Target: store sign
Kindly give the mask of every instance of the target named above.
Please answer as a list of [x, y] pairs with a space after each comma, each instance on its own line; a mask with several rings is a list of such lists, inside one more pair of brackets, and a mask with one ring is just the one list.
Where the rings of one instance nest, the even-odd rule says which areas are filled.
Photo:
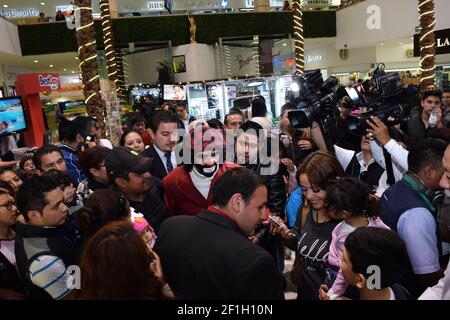
[[301, 3], [305, 6], [338, 6], [341, 4], [341, 0], [302, 0]]
[[307, 55], [305, 58], [305, 63], [311, 63], [318, 62], [322, 60], [322, 56], [320, 55], [312, 55], [314, 56]]
[[40, 75], [38, 76], [39, 80], [39, 85], [41, 88], [44, 87], [50, 87], [51, 90], [54, 91], [58, 90], [59, 86], [59, 77], [57, 77], [50, 75], [44, 76], [46, 75]]
[[147, 4], [148, 8], [147, 6], [148, 11], [161, 11], [165, 10], [164, 3], [164, 1], [155, 1], [151, 2], [148, 2]]
[[[436, 53], [437, 55], [444, 54], [449, 54], [450, 52], [450, 29], [443, 29], [445, 30], [441, 30], [435, 31], [436, 45]], [[420, 55], [420, 34], [416, 34], [414, 37], [414, 56], [419, 57]]]
[[64, 13], [65, 12], [72, 12], [74, 9], [75, 8], [71, 5], [63, 5], [59, 6], [56, 6], [55, 8], [55, 12], [56, 12], [60, 11]]
[[9, 19], [14, 18], [39, 17], [39, 12], [40, 11], [35, 8], [21, 8], [17, 9], [11, 8], [7, 8], [9, 9], [4, 9], [0, 10], [0, 16], [2, 16]]
[[[274, 0], [270, 0], [270, 6], [273, 7], [283, 7], [284, 1]], [[253, 8], [254, 6], [254, 0], [246, 0], [246, 8]]]

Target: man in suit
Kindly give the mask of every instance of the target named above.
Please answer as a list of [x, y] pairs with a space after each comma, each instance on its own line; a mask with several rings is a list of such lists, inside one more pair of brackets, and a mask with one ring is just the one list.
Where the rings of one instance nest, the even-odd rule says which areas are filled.
[[195, 215], [210, 205], [212, 200], [212, 194], [211, 190], [220, 177], [228, 170], [239, 166], [235, 164], [220, 161], [224, 146], [224, 141], [222, 133], [220, 130], [204, 126], [198, 126], [190, 131], [185, 138], [183, 150], [183, 165], [175, 169], [163, 179], [163, 184], [165, 196], [165, 202], [168, 216], [179, 215]]
[[162, 180], [165, 176], [177, 167], [177, 162], [174, 150], [178, 140], [178, 135], [177, 131], [178, 129], [177, 118], [168, 111], [158, 111], [153, 117], [150, 127], [150, 132], [153, 142], [141, 155], [149, 157], [153, 159], [153, 165], [150, 171], [152, 175]]
[[256, 173], [244, 168], [235, 168], [224, 173], [213, 189], [212, 206], [195, 216], [178, 216], [167, 219], [161, 227], [155, 249], [159, 256], [164, 267], [165, 278], [176, 296], [182, 299], [244, 300], [268, 300], [283, 299], [283, 276], [278, 270], [275, 262], [268, 252], [252, 243], [248, 238], [254, 235], [256, 226], [266, 219], [267, 190], [262, 179]]

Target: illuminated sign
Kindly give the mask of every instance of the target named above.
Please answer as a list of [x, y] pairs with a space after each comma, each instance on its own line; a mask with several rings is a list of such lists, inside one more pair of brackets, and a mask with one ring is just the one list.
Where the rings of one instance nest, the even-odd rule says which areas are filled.
[[[284, 1], [274, 0], [270, 0], [270, 6], [273, 7], [282, 7], [284, 3]], [[246, 8], [253, 8], [254, 6], [254, 0], [246, 0]]]
[[50, 89], [54, 91], [59, 89], [59, 78], [51, 75], [43, 76], [45, 75], [39, 75], [39, 86], [42, 87], [50, 87]]
[[18, 18], [33, 17], [37, 17], [39, 16], [39, 12], [40, 11], [35, 8], [21, 8], [17, 9], [11, 8], [6, 8], [8, 9], [4, 9], [0, 10], [0, 16], [2, 16], [6, 18]]
[[74, 9], [75, 8], [71, 5], [63, 5], [59, 6], [56, 6], [55, 8], [55, 12], [62, 11], [60, 12], [66, 13], [64, 12], [69, 12], [69, 13], [73, 11]]
[[311, 6], [338, 6], [341, 4], [341, 0], [303, 0], [301, 1], [302, 5]]
[[307, 55], [305, 58], [305, 63], [309, 63], [318, 62], [322, 60], [322, 56], [320, 55], [312, 55], [314, 56]]

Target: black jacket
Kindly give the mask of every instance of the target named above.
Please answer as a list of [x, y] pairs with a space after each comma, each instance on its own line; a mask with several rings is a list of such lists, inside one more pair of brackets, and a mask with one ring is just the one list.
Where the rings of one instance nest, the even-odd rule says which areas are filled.
[[11, 289], [19, 293], [25, 293], [24, 287], [20, 279], [17, 271], [15, 266], [11, 264], [7, 258], [0, 252], [0, 289]]
[[262, 171], [269, 168], [270, 164], [264, 166], [262, 163], [258, 163], [254, 165], [247, 165], [246, 168], [256, 172], [265, 182], [267, 189], [268, 193], [267, 206], [273, 214], [284, 218], [285, 212], [285, 206], [287, 199], [285, 184], [283, 174], [284, 167], [280, 163], [278, 171], [274, 174], [270, 175], [266, 175], [262, 174]]
[[206, 210], [195, 216], [178, 216], [167, 219], [161, 227], [155, 249], [161, 259], [166, 279], [176, 296], [183, 299], [218, 300], [280, 300], [284, 299], [282, 284], [283, 275], [277, 269], [274, 259], [263, 249], [251, 243], [236, 224], [222, 215]]
[[161, 180], [168, 174], [164, 165], [164, 164], [158, 154], [153, 144], [152, 144], [140, 154], [144, 156], [148, 157], [152, 159], [152, 163], [151, 167], [150, 172], [153, 176]]
[[[167, 217], [166, 210], [164, 203], [164, 191], [161, 180], [151, 176], [151, 180], [150, 182], [151, 186], [149, 190], [145, 193], [143, 202], [131, 201], [130, 199], [129, 202], [130, 206], [136, 210], [144, 215], [144, 217], [153, 228], [157, 232], [163, 220]], [[120, 192], [122, 191], [115, 185], [112, 185], [111, 189]]]

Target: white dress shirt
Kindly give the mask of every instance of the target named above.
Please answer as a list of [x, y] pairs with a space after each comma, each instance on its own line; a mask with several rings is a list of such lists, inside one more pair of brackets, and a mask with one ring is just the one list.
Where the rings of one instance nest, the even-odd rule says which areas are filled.
[[[168, 172], [167, 167], [167, 160], [165, 156], [165, 152], [161, 151], [154, 143], [153, 145], [162, 162], [166, 170], [166, 172]], [[171, 154], [171, 162], [174, 169], [177, 167], [177, 163], [176, 156], [174, 151], [172, 151]]]

